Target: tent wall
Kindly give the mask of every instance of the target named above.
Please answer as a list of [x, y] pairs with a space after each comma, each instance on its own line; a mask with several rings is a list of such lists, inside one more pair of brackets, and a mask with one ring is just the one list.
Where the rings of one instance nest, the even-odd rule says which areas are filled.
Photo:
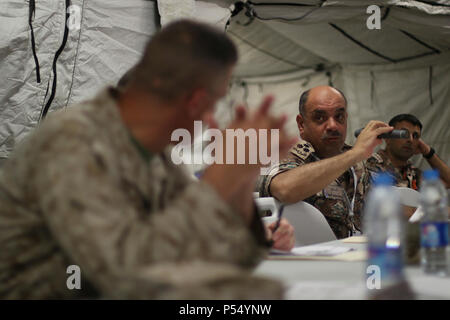
[[[55, 56], [63, 42], [67, 19], [65, 0], [43, 0], [35, 1], [36, 8], [32, 24], [34, 31], [36, 53], [39, 61], [40, 83], [37, 82], [37, 69], [32, 50], [31, 39], [31, 30], [28, 22], [29, 14], [29, 1], [15, 0], [1, 0], [0, 5], [0, 72], [2, 79], [0, 90], [0, 160], [6, 158], [16, 145], [41, 119], [43, 111], [51, 95], [54, 76], [53, 67]], [[148, 38], [157, 29], [156, 2], [140, 0], [72, 0], [71, 4], [80, 8], [80, 29], [69, 30], [67, 42], [56, 63], [57, 81], [54, 99], [48, 110], [50, 112], [91, 97], [105, 85], [113, 84], [137, 61]]]
[[[450, 5], [443, 1], [414, 1], [380, 0], [372, 3], [382, 7], [384, 30], [371, 32], [361, 26], [365, 23], [367, 2], [354, 0], [288, 0], [252, 1], [254, 17], [260, 17], [252, 20], [242, 12], [235, 17], [236, 1], [228, 0], [193, 1], [163, 0], [156, 1], [134, 0], [71, 0], [71, 4], [81, 8], [80, 30], [70, 30], [67, 43], [56, 63], [57, 81], [54, 99], [48, 111], [60, 109], [92, 96], [103, 86], [116, 83], [120, 76], [137, 61], [148, 38], [160, 26], [179, 18], [192, 18], [225, 28], [239, 49], [240, 61], [235, 71], [230, 93], [219, 106], [217, 114], [222, 126], [231, 120], [233, 106], [242, 101], [253, 107], [257, 106], [263, 95], [269, 93], [276, 94], [275, 113], [286, 112], [289, 116], [288, 130], [292, 134], [297, 134], [295, 119], [300, 92], [314, 86], [332, 83], [344, 91], [349, 101], [349, 123], [347, 141], [353, 143], [352, 131], [372, 119], [387, 120], [395, 114], [409, 112], [419, 117], [424, 125], [423, 136], [446, 162], [450, 162], [450, 138], [447, 124], [450, 119], [449, 96]], [[0, 160], [6, 158], [16, 145], [39, 121], [52, 93], [54, 58], [63, 41], [66, 22], [66, 0], [36, 0], [36, 11], [32, 21], [40, 70], [41, 82], [37, 82], [37, 70], [31, 43], [31, 30], [28, 24], [29, 12], [29, 1], [7, 0], [0, 3], [0, 71], [3, 81], [0, 87]], [[418, 58], [393, 63], [359, 46], [329, 23], [333, 22], [340, 28], [371, 48], [393, 58], [401, 58], [407, 55], [424, 55]]]

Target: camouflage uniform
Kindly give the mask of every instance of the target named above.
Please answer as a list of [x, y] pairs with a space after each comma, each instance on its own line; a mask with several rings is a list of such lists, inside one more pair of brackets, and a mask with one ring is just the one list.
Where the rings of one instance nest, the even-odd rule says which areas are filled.
[[366, 160], [366, 166], [370, 173], [372, 178], [379, 172], [388, 172], [393, 176], [396, 186], [400, 187], [404, 187], [411, 188], [415, 190], [419, 190], [421, 182], [422, 173], [420, 169], [415, 167], [408, 161], [407, 165], [399, 169], [394, 166], [390, 160], [385, 150], [381, 150], [373, 154], [370, 158]]
[[[304, 200], [314, 206], [322, 212], [332, 229], [338, 239], [348, 237], [356, 230], [361, 231], [362, 210], [364, 202], [364, 196], [368, 189], [369, 185], [369, 176], [362, 162], [360, 162], [353, 167], [357, 180], [356, 193], [354, 186], [354, 176], [351, 169], [348, 170], [328, 186], [314, 195]], [[269, 187], [272, 180], [278, 174], [303, 165], [320, 160], [316, 154], [312, 145], [306, 141], [302, 140], [290, 150], [287, 158], [283, 160], [277, 165], [270, 170], [269, 174], [263, 177], [259, 189], [261, 196], [271, 196]], [[354, 194], [354, 216], [349, 215], [351, 203]], [[349, 150], [351, 146], [345, 145], [343, 151]]]
[[[73, 107], [66, 111], [58, 111], [49, 116], [34, 134], [30, 135], [5, 164], [0, 175], [0, 298], [96, 298], [100, 297], [119, 298], [219, 299], [282, 298], [282, 288], [279, 282], [252, 276], [249, 272], [267, 252], [263, 224], [256, 216], [250, 229], [241, 216], [234, 211], [205, 183], [192, 181], [182, 167], [174, 165], [170, 159], [170, 148], [161, 154], [151, 156], [136, 147], [121, 120], [113, 89], [108, 89], [91, 101]], [[69, 265], [78, 265], [81, 270], [82, 290], [69, 290], [65, 284], [69, 276], [66, 272]]]

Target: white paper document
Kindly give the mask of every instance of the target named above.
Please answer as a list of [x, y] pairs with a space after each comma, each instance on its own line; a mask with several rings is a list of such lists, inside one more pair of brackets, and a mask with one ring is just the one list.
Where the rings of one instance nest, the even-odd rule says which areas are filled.
[[302, 256], [333, 256], [348, 252], [354, 249], [347, 247], [327, 246], [319, 245], [315, 245], [311, 246], [295, 247], [289, 252], [277, 250], [272, 249], [270, 253], [273, 254], [287, 255]]
[[317, 246], [313, 246], [297, 247], [291, 250], [294, 255], [320, 256], [332, 256], [344, 253], [352, 250], [352, 248], [347, 247], [325, 246], [319, 246], [315, 245]]

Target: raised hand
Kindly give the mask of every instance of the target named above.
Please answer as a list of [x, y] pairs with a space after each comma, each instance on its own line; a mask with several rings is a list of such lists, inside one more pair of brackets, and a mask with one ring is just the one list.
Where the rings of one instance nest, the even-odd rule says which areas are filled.
[[392, 131], [394, 128], [390, 126], [383, 122], [379, 121], [371, 120], [360, 133], [352, 150], [356, 153], [358, 162], [364, 160], [370, 157], [374, 151], [376, 146], [382, 143], [382, 139], [377, 138], [380, 135]]
[[422, 139], [419, 139], [417, 149], [416, 149], [414, 154], [420, 154], [425, 155], [429, 153], [431, 148], [430, 146], [425, 143]]
[[[278, 117], [272, 116], [268, 113], [273, 102], [273, 97], [267, 96], [263, 101], [258, 109], [252, 113], [247, 112], [244, 107], [240, 106], [236, 108], [236, 117], [229, 127], [223, 133], [223, 141], [221, 151], [224, 164], [215, 163], [206, 169], [202, 179], [216, 189], [218, 193], [223, 199], [229, 203], [235, 203], [234, 198], [242, 198], [243, 194], [251, 201], [252, 192], [252, 188], [260, 171], [259, 169], [263, 166], [258, 148], [262, 144], [266, 144], [267, 150], [271, 150], [271, 129], [277, 129], [279, 134], [279, 140], [273, 142], [276, 144], [275, 149], [279, 154], [279, 157], [283, 157], [297, 138], [289, 138], [284, 130], [286, 120], [286, 116]], [[247, 139], [240, 141], [231, 136], [229, 138], [226, 133], [227, 130], [240, 130], [242, 134], [248, 130], [253, 131], [256, 140], [250, 141]], [[238, 151], [243, 152], [245, 157], [244, 161], [238, 161]], [[260, 136], [260, 130], [265, 130], [267, 134]], [[256, 143], [258, 147], [249, 145]], [[229, 153], [229, 159], [227, 159], [227, 153]], [[252, 150], [253, 154], [249, 154]]]
[[269, 239], [273, 240], [273, 248], [278, 250], [289, 251], [294, 247], [295, 243], [294, 227], [284, 218], [282, 218], [278, 227], [274, 233], [273, 231], [276, 225], [276, 221], [268, 225], [267, 226], [267, 231]]

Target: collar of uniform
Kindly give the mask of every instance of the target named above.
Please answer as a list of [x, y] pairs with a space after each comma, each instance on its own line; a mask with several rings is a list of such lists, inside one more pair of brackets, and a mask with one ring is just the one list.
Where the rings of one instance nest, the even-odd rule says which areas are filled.
[[94, 98], [96, 111], [108, 117], [118, 121], [123, 124], [120, 114], [119, 109], [118, 103], [117, 103], [119, 95], [118, 91], [112, 87], [108, 87], [103, 90]]
[[119, 92], [116, 88], [112, 87], [108, 87], [99, 95], [98, 99], [109, 100], [107, 104], [99, 104], [102, 105], [107, 105], [109, 106], [105, 112], [108, 112], [120, 121], [124, 130], [126, 131], [130, 141], [136, 149], [141, 157], [148, 163], [154, 155], [150, 151], [141, 144], [131, 132], [128, 127], [125, 126], [120, 115], [118, 103], [117, 103], [119, 96]]
[[[379, 156], [374, 158], [378, 159], [377, 160], [379, 164], [385, 164], [383, 165], [394, 167], [388, 156], [386, 151], [384, 150], [380, 150], [374, 154]], [[411, 162], [408, 160], [406, 165], [400, 168], [401, 171], [408, 169], [414, 169], [414, 168]]]
[[141, 156], [147, 163], [149, 163], [153, 156], [153, 153], [152, 153], [140, 143], [130, 131], [128, 131], [129, 136], [130, 140]]

